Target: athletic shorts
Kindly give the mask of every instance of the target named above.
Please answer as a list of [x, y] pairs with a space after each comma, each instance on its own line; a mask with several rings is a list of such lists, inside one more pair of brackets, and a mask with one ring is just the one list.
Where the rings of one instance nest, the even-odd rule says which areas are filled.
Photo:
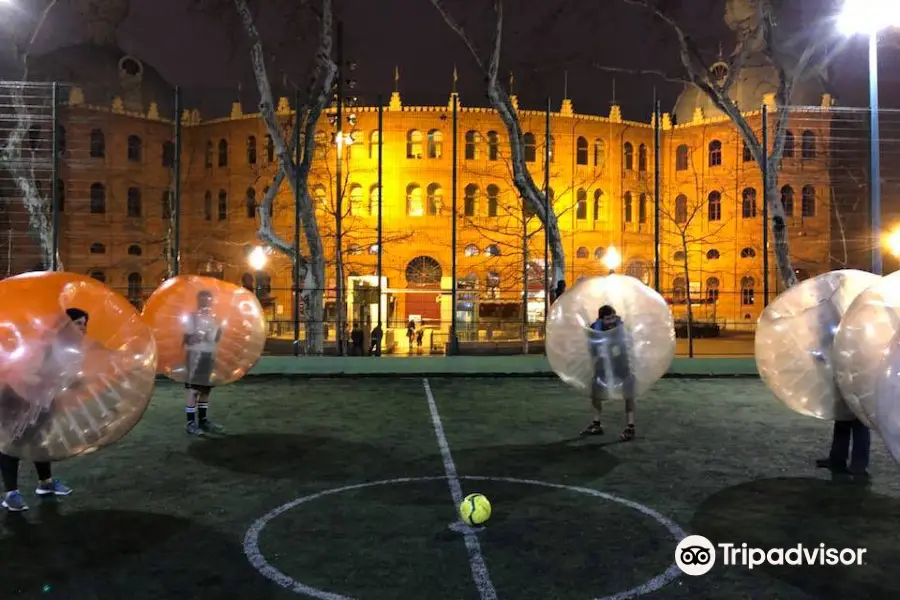
[[200, 391], [207, 391], [212, 388], [211, 381], [213, 373], [215, 358], [214, 353], [208, 352], [204, 352], [188, 351], [186, 357], [186, 376], [185, 381], [186, 387]]

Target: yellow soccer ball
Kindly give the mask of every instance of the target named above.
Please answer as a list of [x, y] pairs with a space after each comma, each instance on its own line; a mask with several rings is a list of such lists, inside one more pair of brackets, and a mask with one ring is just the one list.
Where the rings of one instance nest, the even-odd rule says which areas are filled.
[[462, 521], [467, 525], [472, 526], [482, 525], [490, 519], [492, 512], [492, 508], [488, 499], [483, 494], [475, 493], [465, 497], [460, 506], [459, 510]]

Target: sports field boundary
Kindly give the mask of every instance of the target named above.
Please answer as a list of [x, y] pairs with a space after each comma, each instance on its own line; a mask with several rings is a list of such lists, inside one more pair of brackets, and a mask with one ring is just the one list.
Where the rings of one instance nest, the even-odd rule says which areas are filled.
[[[556, 377], [545, 356], [524, 356], [470, 356], [372, 357], [310, 357], [264, 356], [247, 376], [252, 377], [328, 378], [381, 377]], [[666, 375], [667, 378], [759, 378], [754, 358], [730, 358], [676, 358]]]

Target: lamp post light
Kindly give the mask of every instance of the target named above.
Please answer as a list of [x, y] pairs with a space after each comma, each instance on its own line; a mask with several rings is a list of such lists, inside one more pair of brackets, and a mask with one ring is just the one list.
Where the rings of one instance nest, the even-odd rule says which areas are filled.
[[882, 29], [893, 26], [900, 26], [900, 3], [895, 0], [845, 0], [842, 12], [838, 19], [838, 27], [843, 34], [849, 36], [860, 34], [869, 35], [869, 62], [870, 126], [871, 130], [870, 143], [870, 202], [872, 233], [874, 242], [872, 252], [872, 272], [879, 275], [883, 274], [883, 265], [881, 243], [881, 200], [879, 118], [878, 69], [878, 53], [877, 49], [878, 33]]
[[609, 274], [614, 274], [615, 270], [621, 265], [621, 256], [619, 252], [614, 246], [610, 246], [607, 250], [602, 260], [607, 269]]
[[268, 262], [268, 256], [264, 248], [260, 246], [255, 246], [248, 256], [248, 264], [254, 271], [259, 272], [264, 269]]

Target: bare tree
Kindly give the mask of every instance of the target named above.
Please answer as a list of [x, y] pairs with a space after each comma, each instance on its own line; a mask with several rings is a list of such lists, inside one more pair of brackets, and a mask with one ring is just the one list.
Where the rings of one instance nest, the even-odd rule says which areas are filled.
[[[777, 18], [781, 0], [726, 0], [726, 12], [731, 26], [737, 34], [737, 46], [729, 58], [727, 75], [723, 78], [716, 77], [703, 51], [673, 13], [671, 0], [621, 0], [625, 3], [645, 9], [674, 34], [683, 71], [681, 75], [672, 75], [658, 71], [642, 71], [642, 73], [658, 75], [669, 81], [693, 86], [706, 96], [732, 121], [758, 166], [768, 174], [764, 194], [771, 217], [777, 269], [785, 287], [792, 287], [797, 281], [790, 256], [788, 235], [784, 209], [780, 201], [778, 175], [787, 136], [790, 104], [795, 87], [802, 80], [823, 69], [833, 54], [827, 56], [816, 64], [829, 41], [821, 36], [812, 35], [813, 40], [798, 53], [794, 51]], [[752, 61], [761, 59], [777, 73], [777, 86], [774, 94], [775, 124], [771, 149], [767, 152], [750, 122], [731, 94], [744, 69], [753, 66]], [[602, 70], [615, 71], [623, 70], [595, 64]]]
[[[299, 149], [293, 147], [276, 115], [276, 105], [272, 90], [263, 43], [255, 22], [248, 0], [233, 0], [233, 4], [250, 45], [250, 54], [255, 82], [260, 98], [260, 116], [273, 142], [278, 163], [278, 169], [273, 182], [258, 208], [260, 226], [257, 234], [260, 240], [300, 264], [303, 281], [302, 295], [307, 317], [306, 323], [307, 345], [310, 353], [322, 353], [323, 342], [325, 275], [325, 253], [315, 209], [308, 190], [308, 180], [314, 156], [316, 126], [323, 111], [330, 102], [337, 66], [333, 59], [333, 23], [332, 0], [320, 0], [318, 4], [318, 42], [304, 105], [296, 107], [301, 132]], [[308, 254], [299, 253], [275, 231], [271, 216], [274, 199], [285, 180], [292, 189], [299, 214]]]
[[[12, 37], [15, 58], [21, 65], [21, 82], [7, 84], [15, 113], [15, 123], [2, 150], [2, 166], [9, 171], [20, 193], [29, 218], [30, 234], [36, 237], [45, 267], [49, 268], [53, 261], [54, 254], [52, 225], [47, 208], [37, 182], [36, 170], [39, 166], [38, 149], [40, 144], [30, 145], [25, 143], [26, 138], [39, 121], [35, 100], [29, 100], [34, 88], [28, 84], [28, 60], [33, 45], [45, 24], [49, 15], [58, 4], [58, 0], [50, 0], [45, 2], [42, 8], [38, 8], [37, 17], [33, 23], [24, 24]], [[51, 181], [51, 186], [55, 186], [57, 182]]]
[[[723, 219], [723, 206], [735, 204], [725, 200], [723, 192], [718, 190], [711, 192], [712, 197], [707, 195], [702, 174], [693, 166], [693, 191], [690, 195], [679, 193], [673, 198], [660, 199], [658, 208], [663, 227], [670, 229], [675, 235], [679, 249], [672, 258], [673, 266], [683, 279], [683, 290], [678, 286], [673, 286], [673, 301], [678, 302], [682, 293], [685, 304], [689, 353], [693, 357], [694, 303], [690, 262], [692, 249], [701, 248], [709, 243], [718, 241], [719, 236], [730, 222], [731, 218]], [[743, 199], [740, 208], [746, 218], [755, 218], [757, 214], [756, 196]], [[690, 161], [692, 165], [696, 165], [696, 161]]]
[[526, 164], [524, 136], [516, 108], [512, 102], [509, 95], [500, 83], [499, 78], [504, 21], [502, 0], [493, 0], [494, 13], [496, 18], [490, 50], [483, 53], [478, 47], [474, 40], [464, 29], [460, 22], [455, 19], [447, 8], [443, 0], [430, 0], [447, 24], [464, 42], [487, 79], [487, 93], [491, 103], [506, 128], [509, 140], [511, 162], [513, 167], [513, 183], [523, 200], [540, 220], [547, 232], [552, 258], [551, 286], [565, 279], [565, 254], [557, 217], [552, 208], [548, 206], [540, 186], [536, 184]]

